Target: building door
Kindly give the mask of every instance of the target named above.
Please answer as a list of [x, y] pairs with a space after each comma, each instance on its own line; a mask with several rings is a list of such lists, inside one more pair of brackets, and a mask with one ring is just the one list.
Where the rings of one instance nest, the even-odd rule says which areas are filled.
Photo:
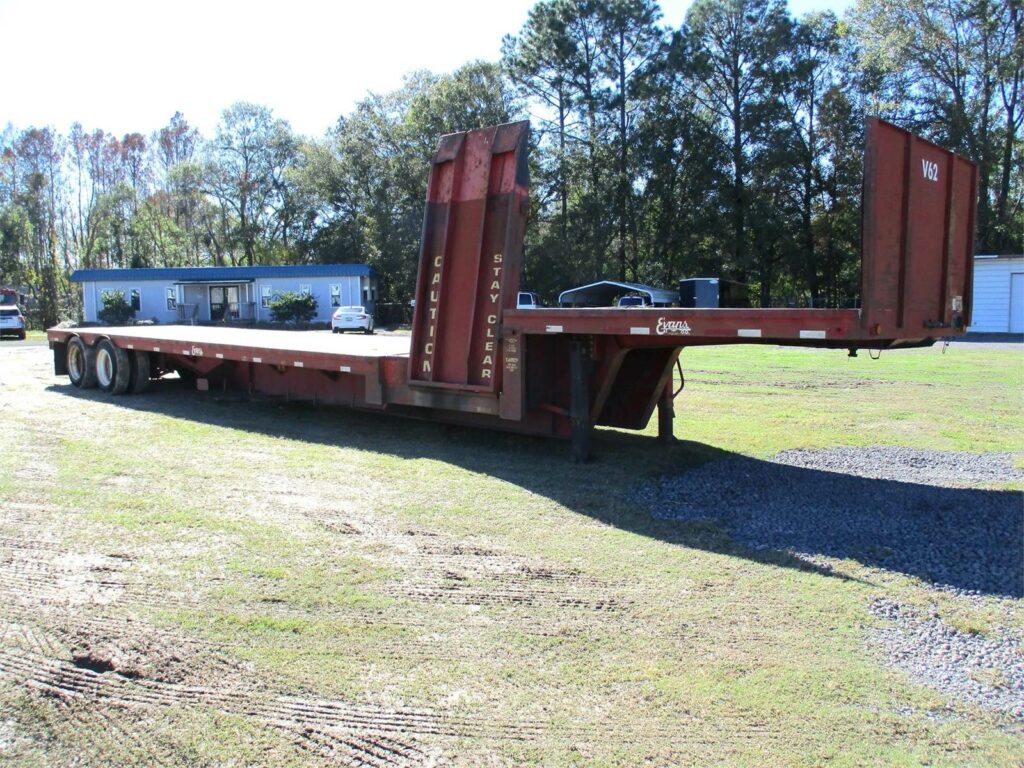
[[217, 321], [225, 319], [237, 319], [239, 315], [239, 286], [210, 286], [210, 301], [211, 321]]
[[1020, 333], [1024, 332], [1024, 273], [1011, 273], [1010, 297], [1009, 306], [1009, 331], [1013, 333]]

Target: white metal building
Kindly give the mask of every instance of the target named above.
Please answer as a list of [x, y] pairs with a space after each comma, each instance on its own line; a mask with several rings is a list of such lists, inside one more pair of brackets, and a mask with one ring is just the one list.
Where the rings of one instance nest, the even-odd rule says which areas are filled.
[[107, 291], [119, 291], [136, 310], [136, 319], [155, 319], [161, 323], [216, 322], [224, 319], [259, 322], [271, 320], [269, 305], [274, 296], [287, 292], [310, 293], [318, 300], [318, 314], [314, 322], [329, 322], [335, 306], [364, 306], [372, 315], [377, 299], [377, 279], [372, 267], [361, 264], [332, 264], [322, 265], [116, 269], [76, 270], [70, 280], [82, 284], [84, 321], [95, 322], [103, 305], [102, 296]]
[[1024, 333], [1024, 255], [1011, 256], [977, 255], [974, 262], [972, 317], [972, 323], [968, 330], [972, 332], [1007, 333]]

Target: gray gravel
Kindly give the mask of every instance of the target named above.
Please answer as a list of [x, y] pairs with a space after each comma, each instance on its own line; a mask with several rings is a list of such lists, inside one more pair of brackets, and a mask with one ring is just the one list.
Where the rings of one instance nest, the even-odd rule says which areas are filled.
[[1024, 597], [1024, 493], [957, 486], [990, 485], [1024, 478], [1008, 454], [983, 455], [884, 447], [786, 451], [769, 462], [735, 456], [641, 486], [634, 497], [649, 507], [653, 515], [662, 519], [718, 520], [736, 541], [751, 548], [784, 550], [818, 565], [822, 557], [853, 558], [866, 565], [916, 576], [945, 589], [967, 593]]
[[945, 487], [975, 487], [1024, 479], [1024, 470], [1013, 468], [1013, 455], [1005, 453], [986, 454], [917, 450], [895, 447], [879, 447], [859, 448], [842, 447], [826, 450], [798, 449], [780, 452], [771, 461], [785, 465], [853, 475], [860, 477]]
[[913, 611], [888, 600], [877, 600], [871, 607], [872, 614], [887, 621], [885, 627], [872, 629], [868, 636], [886, 652], [886, 665], [901, 669], [917, 682], [932, 687], [951, 697], [1003, 713], [1019, 720], [1024, 720], [1024, 645], [1018, 637], [990, 637], [958, 631], [936, 615], [922, 617]]
[[[784, 550], [807, 562], [828, 567], [828, 558], [852, 558], [868, 566], [920, 577], [946, 592], [976, 600], [981, 596], [1024, 597], [1024, 493], [974, 488], [1023, 479], [1010, 454], [982, 455], [885, 447], [785, 451], [768, 462], [734, 456], [640, 487], [635, 494], [657, 518], [718, 521], [735, 541], [752, 548]], [[869, 609], [884, 625], [868, 629], [868, 641], [883, 654], [883, 663], [958, 701], [971, 703], [1024, 721], [1024, 644], [1018, 632], [998, 627], [991, 636], [959, 631], [933, 611], [920, 611], [880, 598]]]

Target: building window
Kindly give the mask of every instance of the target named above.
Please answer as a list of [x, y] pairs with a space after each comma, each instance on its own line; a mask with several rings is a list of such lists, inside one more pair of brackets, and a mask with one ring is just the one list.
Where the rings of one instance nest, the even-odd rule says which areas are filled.
[[99, 301], [100, 307], [99, 305], [98, 312], [106, 308], [109, 301], [114, 300], [114, 296], [120, 296], [126, 303], [128, 300], [125, 289], [106, 289], [101, 291], [101, 295]]
[[176, 288], [172, 287], [166, 287], [166, 306], [168, 311], [176, 311], [177, 307], [177, 295]]
[[261, 307], [265, 309], [269, 308], [272, 298], [272, 287], [268, 285], [261, 286]]
[[340, 284], [331, 284], [330, 287], [331, 307], [337, 307], [341, 306], [341, 288]]
[[141, 291], [137, 288], [130, 288], [130, 307], [136, 312], [141, 311]]
[[307, 296], [312, 294], [312, 288], [311, 284], [300, 284], [300, 295]]

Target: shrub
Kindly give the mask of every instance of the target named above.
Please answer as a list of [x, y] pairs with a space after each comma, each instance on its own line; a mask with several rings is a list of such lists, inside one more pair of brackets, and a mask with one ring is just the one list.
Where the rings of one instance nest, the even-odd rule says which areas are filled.
[[307, 294], [300, 294], [292, 292], [286, 292], [274, 296], [270, 304], [271, 316], [275, 321], [296, 324], [309, 322], [317, 315], [318, 303], [314, 296]]
[[104, 291], [102, 295], [103, 307], [97, 314], [98, 319], [110, 325], [122, 325], [127, 323], [135, 316], [136, 311], [129, 303], [121, 291]]

